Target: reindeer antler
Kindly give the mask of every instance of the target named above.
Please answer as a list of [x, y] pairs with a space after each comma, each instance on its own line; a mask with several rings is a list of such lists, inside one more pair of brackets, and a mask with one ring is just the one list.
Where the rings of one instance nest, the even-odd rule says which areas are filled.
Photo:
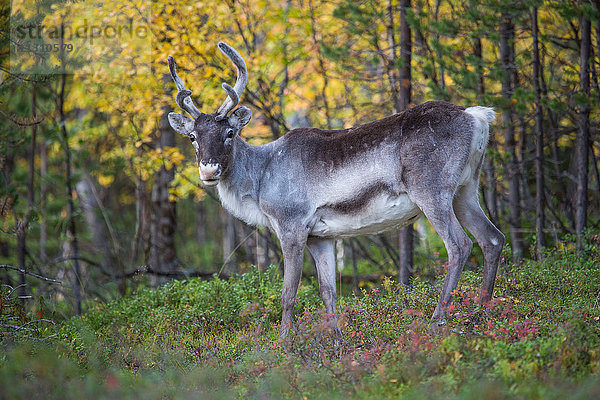
[[178, 92], [176, 98], [176, 102], [179, 106], [181, 108], [186, 111], [195, 119], [202, 114], [197, 108], [194, 104], [191, 98], [192, 91], [185, 88], [183, 82], [179, 76], [177, 75], [175, 63], [173, 57], [169, 55], [168, 59], [168, 63], [170, 71], [172, 78], [176, 85]]
[[228, 96], [217, 112], [217, 120], [221, 120], [226, 118], [228, 113], [239, 103], [239, 99], [246, 85], [247, 79], [247, 70], [246, 65], [242, 57], [234, 48], [223, 42], [219, 42], [218, 45], [219, 49], [233, 62], [237, 69], [237, 77], [236, 82], [233, 88], [226, 83], [222, 84], [223, 89], [227, 92]]

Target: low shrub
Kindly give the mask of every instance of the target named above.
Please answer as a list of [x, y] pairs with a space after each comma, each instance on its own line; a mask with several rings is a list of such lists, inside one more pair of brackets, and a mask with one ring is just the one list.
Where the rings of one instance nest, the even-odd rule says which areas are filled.
[[[342, 330], [342, 338], [334, 337], [330, 328], [334, 318], [322, 311], [316, 282], [302, 283], [298, 295], [295, 326], [288, 338], [279, 339], [281, 279], [275, 267], [266, 272], [255, 271], [229, 279], [177, 281], [155, 290], [146, 289], [115, 302], [98, 305], [83, 315], [61, 324], [50, 343], [14, 342], [0, 357], [2, 364], [0, 397], [24, 398], [42, 392], [50, 397], [113, 397], [184, 398], [188, 397], [301, 398], [455, 398], [465, 399], [544, 398], [594, 398], [600, 396], [600, 317], [598, 288], [600, 284], [600, 243], [593, 234], [586, 242], [585, 251], [578, 254], [570, 243], [547, 253], [543, 262], [529, 261], [500, 270], [493, 301], [483, 305], [479, 300], [480, 271], [466, 271], [441, 326], [432, 327], [429, 323], [443, 280], [442, 274], [432, 283], [415, 278], [409, 290], [387, 278], [377, 287], [338, 299], [337, 322]], [[14, 376], [25, 377], [20, 383]]]

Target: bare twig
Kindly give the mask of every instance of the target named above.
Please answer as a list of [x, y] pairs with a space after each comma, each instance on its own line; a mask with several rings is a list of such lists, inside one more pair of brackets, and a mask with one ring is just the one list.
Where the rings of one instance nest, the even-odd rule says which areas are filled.
[[27, 326], [34, 323], [40, 322], [44, 322], [49, 323], [55, 326], [55, 322], [47, 319], [38, 319], [40, 320], [36, 320], [30, 321], [24, 324], [19, 326], [10, 324], [3, 324], [2, 326], [6, 328], [11, 328], [17, 330], [21, 330], [36, 331], [35, 329], [29, 328]]
[[143, 274], [147, 274], [159, 276], [175, 278], [182, 277], [199, 277], [203, 279], [209, 279], [216, 275], [221, 278], [229, 279], [229, 275], [220, 273], [220, 274], [213, 272], [185, 271], [176, 271], [164, 272], [155, 270], [149, 265], [143, 265], [138, 267], [134, 270], [130, 272], [126, 273], [122, 275], [115, 275], [115, 278], [119, 279], [122, 278], [128, 278], [139, 275]]
[[45, 281], [53, 283], [62, 284], [62, 282], [57, 280], [45, 277], [20, 268], [9, 265], [4, 264], [0, 264], [0, 268], [7, 269], [9, 269], [17, 271], [23, 274], [26, 274]]
[[2, 324], [2, 327], [5, 328], [9, 328], [17, 330], [24, 330], [31, 331], [35, 332], [37, 330], [20, 326], [8, 324]]
[[6, 112], [0, 109], [0, 114], [2, 115], [14, 124], [22, 128], [40, 124], [45, 119], [45, 115], [38, 119], [30, 118], [25, 118], [21, 117], [16, 114], [11, 112]]
[[22, 284], [17, 286], [13, 288], [12, 286], [5, 284], [3, 284], [1, 285], [10, 289], [9, 293], [6, 296], [6, 298], [9, 298], [16, 290], [25, 285]]
[[52, 265], [60, 263], [77, 259], [96, 267], [100, 267], [100, 264], [95, 261], [83, 256], [61, 256], [63, 257], [58, 257], [53, 260], [48, 265]]
[[245, 243], [247, 239], [257, 231], [257, 229], [255, 229], [247, 235], [230, 253], [225, 260], [222, 265], [220, 269], [218, 274], [221, 275], [224, 268], [233, 255], [241, 246], [241, 245]]

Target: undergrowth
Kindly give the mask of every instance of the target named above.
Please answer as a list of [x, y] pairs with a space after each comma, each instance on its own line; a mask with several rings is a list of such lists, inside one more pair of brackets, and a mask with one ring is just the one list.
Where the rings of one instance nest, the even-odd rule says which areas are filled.
[[568, 238], [560, 248], [546, 252], [544, 262], [530, 261], [503, 267], [498, 276], [494, 300], [484, 305], [478, 299], [481, 271], [466, 271], [455, 293], [455, 302], [447, 309], [445, 323], [434, 330], [428, 323], [441, 289], [443, 273], [434, 284], [415, 278], [409, 290], [386, 278], [378, 287], [338, 299], [338, 322], [344, 335], [340, 340], [330, 335], [331, 316], [322, 311], [316, 282], [303, 282], [298, 293], [295, 326], [289, 337], [278, 341], [281, 283], [278, 270], [256, 271], [229, 279], [177, 281], [155, 290], [145, 289], [114, 303], [99, 304], [81, 316], [49, 328], [54, 335], [27, 339], [3, 335], [4, 352], [0, 357], [0, 397], [5, 398], [311, 398], [450, 398], [475, 399], [532, 398], [600, 398], [600, 237], [589, 234], [584, 251], [577, 254]]

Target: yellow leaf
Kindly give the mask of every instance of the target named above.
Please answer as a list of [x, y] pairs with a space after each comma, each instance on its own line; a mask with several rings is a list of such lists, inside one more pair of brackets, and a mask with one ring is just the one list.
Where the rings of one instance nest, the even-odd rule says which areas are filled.
[[114, 180], [114, 176], [103, 175], [99, 175], [98, 178], [98, 183], [104, 187], [108, 187], [112, 184]]

